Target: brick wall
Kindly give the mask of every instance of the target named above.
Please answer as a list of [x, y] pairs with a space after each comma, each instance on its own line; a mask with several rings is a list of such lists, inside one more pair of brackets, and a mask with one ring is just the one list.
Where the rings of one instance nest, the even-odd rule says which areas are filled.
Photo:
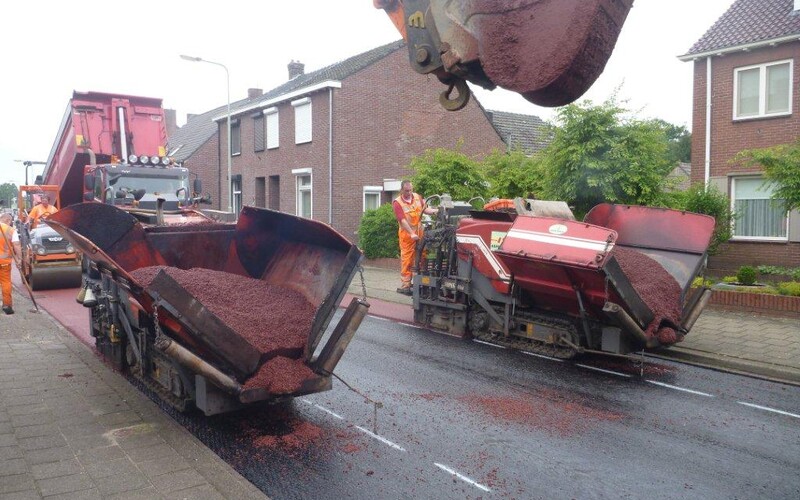
[[[333, 89], [332, 214], [328, 209], [330, 192], [329, 185], [329, 88], [310, 94], [312, 105], [312, 143], [295, 145], [294, 109], [288, 101], [276, 105], [279, 113], [280, 143], [279, 148], [255, 152], [252, 112], [240, 117], [242, 154], [233, 158], [232, 173], [243, 175], [243, 199], [245, 206], [255, 203], [256, 177], [279, 176], [280, 207], [284, 212], [295, 213], [296, 199], [295, 176], [291, 174], [292, 169], [312, 168], [313, 218], [325, 222], [332, 221], [333, 227], [347, 237], [354, 239], [362, 213], [364, 186], [382, 186], [385, 178], [399, 179], [410, 175], [404, 168], [411, 158], [435, 147], [453, 148], [463, 140], [461, 150], [467, 155], [480, 157], [505, 146], [474, 99], [465, 109], [454, 113], [443, 110], [438, 102], [438, 95], [444, 88], [435, 78], [417, 74], [408, 68], [407, 53], [402, 49], [345, 79], [340, 89]], [[274, 184], [267, 188], [267, 206], [275, 192]]]
[[[220, 158], [218, 135], [213, 135], [200, 147], [195, 152], [191, 157], [184, 161], [183, 166], [189, 169], [192, 174], [195, 174], [201, 179], [203, 186], [203, 194], [211, 194], [212, 205], [203, 205], [203, 208], [212, 208], [218, 210], [227, 209], [227, 201], [221, 204], [220, 193], [220, 186], [221, 182], [223, 186], [222, 192], [226, 191], [225, 187], [226, 163], [222, 157], [223, 171], [219, 170]], [[194, 180], [194, 175], [190, 177]]]
[[[800, 61], [800, 43], [795, 42], [747, 52], [732, 53], [712, 58], [711, 135], [710, 176], [724, 178], [729, 174], [759, 172], [758, 167], [745, 167], [732, 161], [736, 154], [744, 149], [761, 148], [795, 142], [800, 135], [800, 70], [796, 61]], [[733, 85], [735, 68], [794, 58], [792, 115], [783, 117], [767, 118], [739, 121], [733, 121], [734, 90]], [[721, 248], [720, 254], [709, 259], [709, 268], [714, 272], [734, 270], [743, 265], [775, 265], [791, 267], [800, 266], [800, 243], [731, 242]], [[694, 80], [692, 146], [692, 182], [703, 182], [705, 173], [706, 107], [706, 90], [707, 75], [706, 58], [694, 62]], [[730, 195], [730, 181], [724, 183]]]

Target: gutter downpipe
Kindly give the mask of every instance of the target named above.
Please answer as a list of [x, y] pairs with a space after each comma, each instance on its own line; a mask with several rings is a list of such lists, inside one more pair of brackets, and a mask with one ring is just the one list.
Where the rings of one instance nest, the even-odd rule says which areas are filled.
[[711, 102], [712, 92], [712, 64], [711, 59], [713, 58], [709, 55], [706, 59], [707, 81], [706, 97], [705, 138], [704, 180], [705, 191], [708, 191], [710, 179], [710, 164], [711, 142], [711, 124], [712, 106]]
[[329, 196], [328, 205], [328, 224], [332, 226], [333, 225], [332, 214], [332, 188], [333, 184], [332, 179], [333, 172], [332, 157], [332, 142], [333, 132], [332, 128], [333, 124], [333, 88], [329, 88], [329, 132], [328, 137], [329, 141], [328, 162], [328, 192]]

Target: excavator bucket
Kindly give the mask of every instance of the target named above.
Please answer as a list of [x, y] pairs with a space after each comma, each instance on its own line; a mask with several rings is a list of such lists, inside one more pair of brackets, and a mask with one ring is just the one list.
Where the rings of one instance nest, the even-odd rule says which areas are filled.
[[386, 10], [408, 44], [411, 66], [420, 73], [435, 73], [445, 84], [464, 79], [488, 89], [498, 86], [520, 94], [533, 103], [544, 106], [560, 106], [574, 101], [584, 94], [604, 70], [634, 0], [495, 0], [374, 0], [375, 6]]
[[[276, 357], [290, 359], [312, 369], [321, 366], [327, 368], [299, 387], [300, 392], [330, 387], [328, 378], [334, 366], [323, 358], [338, 359], [328, 351], [342, 352], [353, 335], [333, 337], [338, 346], [320, 345], [324, 333], [344, 295], [362, 257], [359, 249], [326, 224], [274, 211], [245, 206], [235, 224], [214, 223], [207, 220], [196, 224], [145, 226], [123, 210], [106, 204], [85, 203], [70, 206], [50, 218], [53, 227], [92, 260], [100, 270], [116, 277], [149, 314], [157, 313], [162, 330], [199, 358], [218, 367], [243, 383]], [[241, 297], [262, 286], [278, 287], [285, 292], [277, 303], [256, 299], [256, 310], [227, 310], [238, 306], [227, 295]], [[281, 331], [295, 326], [280, 323], [279, 318], [296, 318], [299, 313], [304, 326], [300, 340], [282, 345]], [[271, 309], [277, 324], [262, 324], [247, 318], [259, 318], [259, 309]], [[262, 388], [246, 391], [247, 401], [270, 396], [270, 390]], [[236, 289], [234, 283], [245, 283], [246, 290]], [[318, 345], [322, 354], [314, 358]], [[209, 293], [209, 287], [216, 287], [217, 292]], [[213, 282], [218, 279], [227, 280], [222, 284]]]

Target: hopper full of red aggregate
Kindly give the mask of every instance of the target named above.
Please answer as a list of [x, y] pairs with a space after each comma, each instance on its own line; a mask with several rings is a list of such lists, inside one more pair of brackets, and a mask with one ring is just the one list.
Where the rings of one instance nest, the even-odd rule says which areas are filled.
[[[337, 355], [321, 361], [312, 358], [363, 257], [357, 247], [329, 226], [318, 222], [270, 210], [244, 207], [235, 224], [202, 224], [176, 227], [144, 225], [130, 214], [115, 207], [92, 202], [66, 207], [53, 222], [56, 230], [87, 255], [99, 269], [114, 277], [148, 315], [158, 311], [160, 329], [197, 357], [251, 388], [260, 380], [260, 389], [271, 387], [281, 394], [299, 386], [301, 391], [316, 392], [330, 385], [329, 375], [314, 375], [308, 365], [338, 358], [346, 346], [335, 349]], [[263, 373], [270, 373], [270, 380], [263, 380]], [[335, 362], [324, 364], [328, 372]]]
[[[579, 317], [585, 314], [605, 325], [611, 319], [641, 342], [656, 345], [668, 345], [681, 341], [686, 330], [683, 325], [689, 310], [685, 306], [692, 281], [702, 269], [714, 226], [714, 219], [708, 216], [660, 208], [602, 204], [590, 210], [583, 222], [547, 217], [516, 217], [496, 253], [514, 276], [515, 283], [527, 293], [539, 308]], [[622, 314], [612, 307], [607, 311], [606, 306], [615, 304], [621, 308]], [[631, 317], [628, 323], [623, 316]]]

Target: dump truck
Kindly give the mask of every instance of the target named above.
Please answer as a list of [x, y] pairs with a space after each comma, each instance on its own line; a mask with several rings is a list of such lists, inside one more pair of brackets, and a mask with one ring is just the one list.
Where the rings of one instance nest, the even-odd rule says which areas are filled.
[[206, 221], [175, 225], [146, 224], [127, 211], [110, 204], [82, 203], [65, 208], [50, 217], [49, 224], [91, 260], [78, 301], [90, 310], [89, 325], [98, 350], [115, 368], [130, 373], [180, 411], [196, 408], [211, 416], [262, 402], [275, 402], [330, 389], [333, 371], [367, 311], [366, 299], [353, 299], [331, 332], [325, 333], [362, 259], [362, 251], [324, 223], [269, 210], [245, 206], [235, 224]]
[[467, 203], [455, 203], [446, 196], [439, 196], [440, 211], [418, 244], [412, 290], [415, 322], [456, 335], [474, 338], [520, 350], [562, 358], [590, 352], [623, 355], [643, 350], [667, 347], [681, 341], [694, 324], [712, 294], [708, 287], [692, 287], [694, 279], [703, 272], [715, 222], [711, 216], [670, 209], [602, 203], [588, 212], [583, 221], [577, 221], [565, 202], [520, 199], [489, 203], [492, 209], [474, 209]]
[[39, 202], [41, 195], [47, 195], [57, 211], [61, 206], [58, 186], [48, 185], [23, 185], [19, 187], [17, 201], [17, 212], [20, 216], [17, 225], [21, 250], [20, 270], [23, 278], [34, 291], [52, 288], [78, 288], [82, 282], [81, 256], [75, 247], [49, 226], [46, 218], [39, 219], [37, 226], [32, 228], [27, 215]]
[[184, 211], [183, 216], [196, 216], [195, 205], [209, 200], [201, 196], [202, 184], [197, 177], [191, 182], [189, 170], [179, 166], [166, 155], [167, 133], [162, 99], [98, 92], [81, 92], [75, 91], [68, 105], [39, 183], [59, 186], [62, 204], [66, 206], [83, 202], [97, 202], [115, 205], [146, 219], [154, 220], [158, 203], [162, 203], [164, 213], [176, 215]]

